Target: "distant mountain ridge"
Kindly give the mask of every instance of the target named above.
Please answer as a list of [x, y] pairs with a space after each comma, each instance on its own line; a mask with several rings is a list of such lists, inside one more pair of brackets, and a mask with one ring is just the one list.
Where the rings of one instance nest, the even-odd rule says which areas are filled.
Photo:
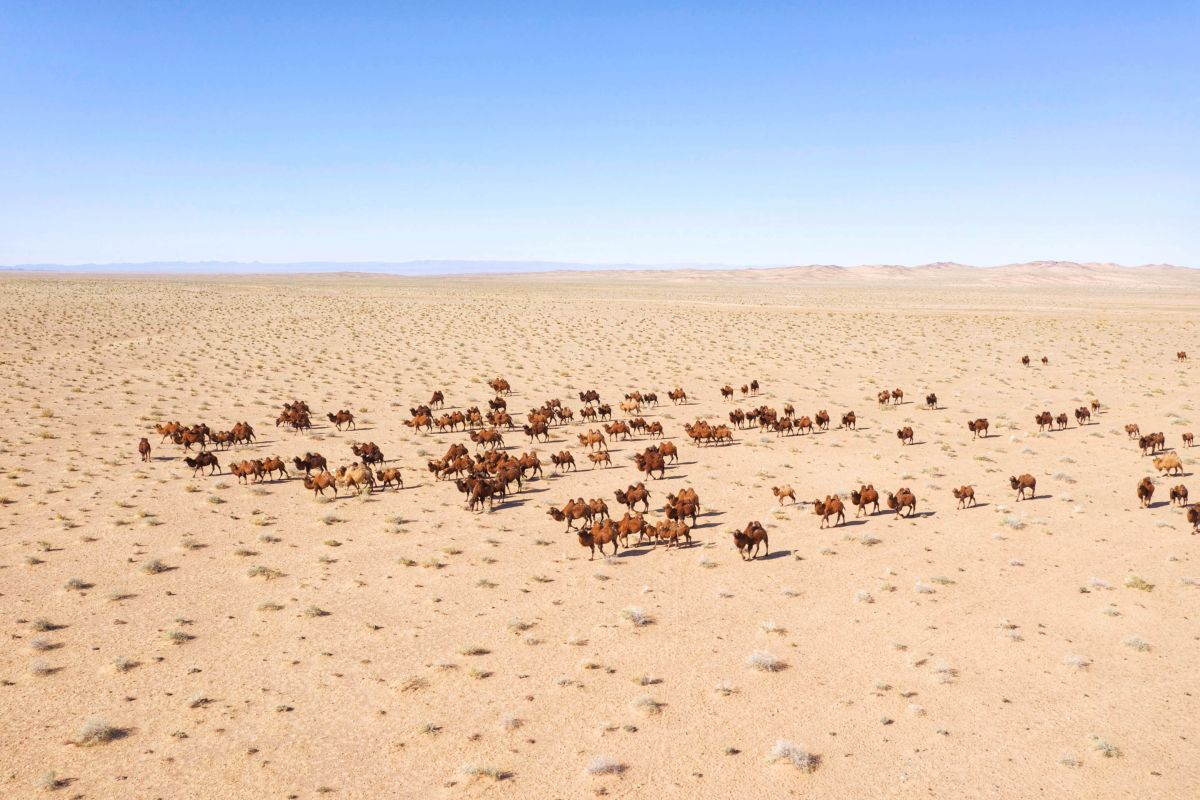
[[739, 266], [715, 264], [592, 264], [565, 262], [429, 260], [398, 262], [334, 262], [330, 261], [279, 263], [218, 261], [200, 262], [156, 262], [67, 265], [35, 264], [0, 267], [3, 272], [102, 274], [239, 275], [274, 275], [344, 273], [417, 277], [525, 276], [584, 276], [588, 274], [617, 272], [634, 279], [699, 280], [723, 279], [772, 283], [833, 283], [861, 281], [910, 284], [1039, 286], [1043, 285], [1140, 286], [1175, 286], [1200, 288], [1200, 270], [1167, 264], [1128, 266], [1108, 263], [1047, 260], [982, 267], [950, 262], [937, 262], [912, 266], [888, 264], [848, 266], [825, 264], [785, 266]]

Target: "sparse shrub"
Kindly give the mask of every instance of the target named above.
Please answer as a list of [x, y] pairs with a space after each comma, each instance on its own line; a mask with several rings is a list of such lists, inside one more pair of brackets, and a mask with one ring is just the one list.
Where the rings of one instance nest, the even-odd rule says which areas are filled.
[[789, 741], [781, 739], [776, 742], [768, 756], [768, 763], [787, 762], [804, 773], [813, 773], [819, 765], [819, 758], [801, 747]]
[[606, 755], [598, 755], [590, 760], [585, 768], [587, 773], [593, 775], [620, 774], [626, 770], [625, 765], [619, 762], [610, 756]]
[[141, 570], [143, 573], [152, 575], [155, 574], [159, 574], [168, 570], [169, 568], [160, 559], [152, 559], [143, 564]]
[[1154, 585], [1149, 583], [1139, 576], [1131, 574], [1124, 579], [1124, 587], [1145, 591], [1153, 591]]
[[771, 672], [775, 672], [780, 671], [786, 667], [786, 663], [777, 658], [769, 652], [762, 650], [755, 650], [747, 659], [747, 664], [752, 667], [760, 671]]
[[630, 606], [622, 610], [622, 616], [636, 626], [643, 626], [648, 625], [652, 621], [650, 617], [644, 610], [639, 607]]
[[78, 731], [74, 740], [75, 745], [86, 747], [109, 743], [122, 737], [126, 731], [111, 725], [105, 720], [101, 718], [94, 718], [85, 722]]
[[634, 707], [650, 715], [656, 715], [660, 713], [664, 704], [657, 701], [648, 695], [639, 695], [633, 702]]

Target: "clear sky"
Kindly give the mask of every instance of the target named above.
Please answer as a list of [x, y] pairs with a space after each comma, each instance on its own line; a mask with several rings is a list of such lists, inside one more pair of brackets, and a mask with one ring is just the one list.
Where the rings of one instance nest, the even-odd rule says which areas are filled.
[[1047, 258], [1200, 265], [1200, 2], [715, 3], [591, 2], [63, 2], [0, 0], [0, 264], [178, 260], [339, 260], [481, 259], [736, 264], [961, 262], [987, 264]]

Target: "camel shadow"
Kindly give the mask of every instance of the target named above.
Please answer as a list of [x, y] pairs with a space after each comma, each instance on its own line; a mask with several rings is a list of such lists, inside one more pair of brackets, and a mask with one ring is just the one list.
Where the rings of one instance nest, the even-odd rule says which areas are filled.
[[750, 560], [767, 561], [782, 558], [786, 558], [792, 554], [792, 550], [777, 550], [765, 555], [760, 556]]
[[622, 558], [627, 557], [636, 557], [645, 555], [652, 552], [653, 548], [642, 549], [641, 544], [635, 544], [625, 548], [618, 556]]

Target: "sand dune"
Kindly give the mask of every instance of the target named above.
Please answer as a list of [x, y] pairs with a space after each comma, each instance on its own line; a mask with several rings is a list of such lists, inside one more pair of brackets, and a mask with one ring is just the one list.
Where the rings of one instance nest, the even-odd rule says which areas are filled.
[[[0, 617], [9, 646], [0, 651], [0, 795], [102, 798], [663, 797], [1193, 797], [1200, 793], [1200, 698], [1196, 690], [1200, 553], [1183, 509], [1166, 503], [1169, 486], [1192, 483], [1195, 458], [1180, 436], [1197, 428], [1192, 364], [1176, 362], [1176, 350], [1199, 352], [1195, 271], [1050, 263], [975, 270], [942, 263], [914, 269], [868, 267], [429, 279], [344, 275], [151, 278], [0, 274], [0, 365]], [[594, 388], [613, 406], [631, 389], [658, 391], [662, 404], [643, 410], [682, 451], [662, 480], [639, 478], [630, 460], [651, 440], [610, 441], [613, 467], [593, 469], [576, 438], [590, 423], [554, 427], [548, 444], [505, 432], [509, 453], [539, 452], [546, 474], [489, 512], [471, 514], [452, 482], [436, 481], [424, 465], [466, 434], [416, 432], [403, 425], [411, 407], [445, 390], [448, 410], [486, 404], [497, 374], [511, 381], [514, 418], [553, 397], [579, 412], [578, 392]], [[196, 477], [152, 426], [170, 420], [256, 427], [257, 444], [216, 453], [221, 461], [319, 451], [334, 465], [351, 462], [350, 443], [374, 440], [407, 487], [323, 501], [293, 478], [243, 486], [229, 474]], [[703, 502], [691, 547], [632, 547], [597, 560], [545, 512], [573, 497], [604, 498], [640, 479], [649, 487], [654, 520], [667, 493], [694, 486]], [[685, 421], [726, 421], [731, 409], [785, 405], [835, 416], [830, 430], [796, 437], [740, 428], [729, 446], [696, 446], [682, 431]], [[915, 492], [918, 512], [909, 520], [884, 511], [823, 530], [807, 502], [866, 484]], [[1184, 477], [1161, 477], [1122, 428], [1161, 431], [1184, 462]], [[771, 557], [743, 562], [729, 533], [757, 519], [769, 530]], [[273, 424], [281, 403], [298, 397], [313, 406], [315, 429], [300, 435]], [[1039, 433], [1037, 412], [1070, 412], [1099, 400], [1092, 423]], [[761, 395], [723, 401], [719, 388], [760, 380]], [[1009, 475], [1035, 475], [1036, 499], [1018, 502]], [[580, 470], [556, 476], [547, 457], [567, 448]], [[352, 409], [359, 430], [337, 432], [324, 414]], [[958, 511], [951, 488], [973, 484], [980, 505]], [[1134, 484], [1155, 475], [1153, 507], [1140, 509]], [[790, 483], [803, 503], [780, 505], [770, 488]], [[973, 441], [965, 422], [987, 416], [991, 435]], [[876, 393], [900, 387], [907, 402], [880, 406]], [[853, 408], [858, 430], [837, 429], [838, 417]], [[142, 464], [135, 445], [146, 435], [154, 451]], [[686, 406], [665, 399], [676, 385], [688, 391]], [[915, 444], [902, 445], [894, 432], [912, 426]]]

